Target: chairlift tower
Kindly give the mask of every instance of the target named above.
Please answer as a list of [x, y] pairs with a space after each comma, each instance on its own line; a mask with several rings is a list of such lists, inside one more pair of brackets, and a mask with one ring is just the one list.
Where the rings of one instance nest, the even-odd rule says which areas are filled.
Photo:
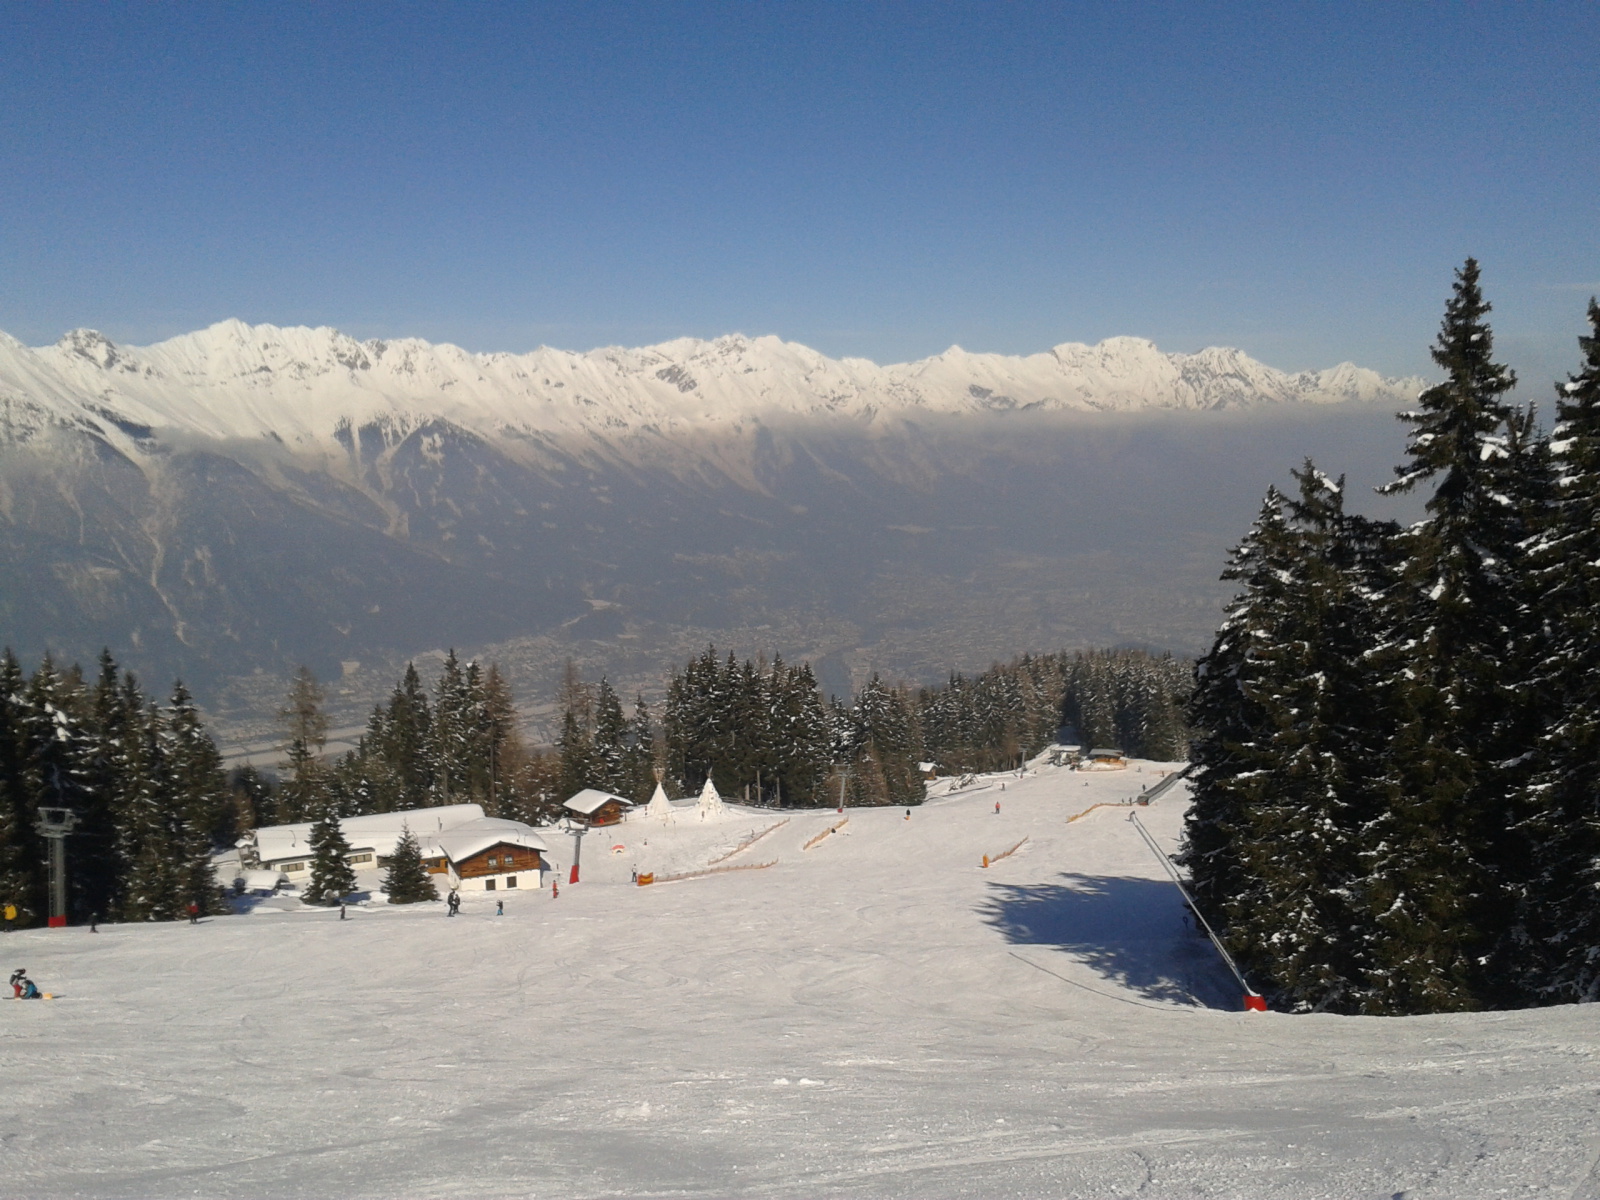
[[70, 809], [59, 807], [39, 807], [36, 831], [50, 842], [49, 873], [50, 911], [48, 919], [49, 928], [64, 927], [67, 923], [67, 883], [64, 845], [65, 839], [74, 829], [80, 818]]
[[566, 819], [567, 831], [573, 834], [574, 842], [573, 860], [571, 864], [569, 884], [578, 884], [580, 877], [580, 870], [581, 848], [583, 836], [590, 830], [589, 822], [570, 817]]

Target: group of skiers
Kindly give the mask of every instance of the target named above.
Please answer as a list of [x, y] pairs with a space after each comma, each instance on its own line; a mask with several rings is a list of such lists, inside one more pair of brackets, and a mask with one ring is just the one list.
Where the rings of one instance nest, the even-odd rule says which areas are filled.
[[41, 992], [32, 980], [28, 978], [24, 968], [19, 968], [11, 974], [9, 981], [13, 989], [13, 998], [20, 999], [38, 999], [43, 998]]

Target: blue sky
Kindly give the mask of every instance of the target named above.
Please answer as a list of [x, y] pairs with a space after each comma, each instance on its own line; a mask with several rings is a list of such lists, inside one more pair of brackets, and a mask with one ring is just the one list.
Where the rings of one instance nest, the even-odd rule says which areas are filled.
[[1574, 367], [1584, 302], [1600, 281], [1600, 4], [945, 4], [4, 4], [0, 18], [0, 328], [37, 345], [79, 325], [142, 343], [224, 319], [334, 325], [361, 336], [417, 335], [478, 350], [637, 344], [683, 335], [776, 333], [826, 351], [894, 362], [961, 346], [1014, 353], [1132, 333], [1177, 351], [1227, 343], [1287, 369], [1353, 360], [1391, 372], [1422, 372], [1454, 267], [1469, 253], [1482, 259], [1502, 350], [1542, 398], [1553, 373]]

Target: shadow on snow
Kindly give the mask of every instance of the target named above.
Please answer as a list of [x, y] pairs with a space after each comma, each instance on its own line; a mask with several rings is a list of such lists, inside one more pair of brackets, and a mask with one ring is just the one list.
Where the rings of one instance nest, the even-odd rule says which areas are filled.
[[1229, 1009], [1238, 1008], [1237, 989], [1203, 934], [1196, 930], [1179, 894], [1170, 882], [1140, 878], [1063, 873], [1062, 882], [1026, 885], [992, 884], [979, 914], [1013, 944], [1047, 947], [1063, 953], [1146, 999], [1185, 1005]]

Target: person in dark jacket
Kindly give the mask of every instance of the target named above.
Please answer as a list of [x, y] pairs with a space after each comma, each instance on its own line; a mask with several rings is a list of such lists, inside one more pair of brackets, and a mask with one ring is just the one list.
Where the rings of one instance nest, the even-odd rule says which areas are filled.
[[23, 982], [26, 980], [26, 973], [24, 968], [19, 968], [10, 975], [9, 982], [13, 989], [13, 998], [21, 998]]

